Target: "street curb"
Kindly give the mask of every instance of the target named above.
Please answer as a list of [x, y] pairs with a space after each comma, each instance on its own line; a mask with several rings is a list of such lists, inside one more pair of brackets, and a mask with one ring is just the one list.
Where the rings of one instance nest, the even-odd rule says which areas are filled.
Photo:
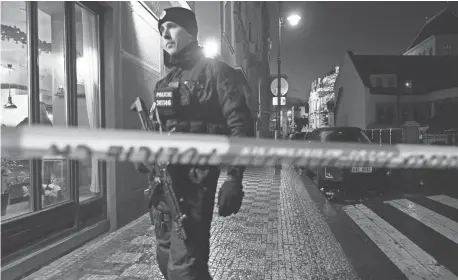
[[299, 198], [306, 200], [302, 204], [303, 209], [309, 224], [315, 226], [314, 230], [312, 232], [314, 241], [319, 245], [319, 251], [320, 259], [327, 265], [325, 265], [329, 279], [360, 279], [358, 275], [344, 251], [340, 243], [336, 238], [328, 222], [323, 214], [323, 208], [318, 207], [318, 206], [308, 191], [302, 178], [294, 167], [290, 167], [285, 171], [289, 172], [291, 177], [296, 177], [292, 180], [297, 180], [296, 183], [291, 184], [292, 192]]

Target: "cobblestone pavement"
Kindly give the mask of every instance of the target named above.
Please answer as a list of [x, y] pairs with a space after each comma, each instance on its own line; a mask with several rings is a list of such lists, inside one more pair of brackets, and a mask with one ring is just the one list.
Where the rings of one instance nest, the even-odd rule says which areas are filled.
[[[249, 279], [257, 280], [270, 279], [357, 279], [355, 272], [348, 262], [341, 247], [334, 237], [325, 221], [319, 213], [297, 174], [292, 168], [284, 167], [280, 170], [273, 168], [247, 169], [244, 181], [245, 196], [242, 208], [237, 215], [226, 218], [219, 217], [215, 207], [211, 238], [211, 254], [209, 264], [214, 280]], [[97, 239], [42, 268], [24, 279], [59, 279], [110, 280], [133, 279], [163, 279], [156, 264], [153, 232], [148, 216], [144, 215], [121, 229]], [[225, 178], [221, 176], [219, 186]]]

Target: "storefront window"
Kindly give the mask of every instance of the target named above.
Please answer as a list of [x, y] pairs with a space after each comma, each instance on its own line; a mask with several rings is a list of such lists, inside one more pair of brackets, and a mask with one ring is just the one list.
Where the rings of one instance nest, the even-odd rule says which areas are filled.
[[[77, 101], [78, 126], [94, 129], [100, 128], [100, 103], [99, 58], [99, 35], [98, 16], [94, 13], [86, 8], [76, 5], [75, 9], [76, 17], [76, 34], [77, 66]], [[98, 161], [95, 159], [80, 163], [79, 181], [80, 187], [79, 192], [80, 196], [78, 200], [83, 201], [100, 194], [99, 176], [98, 169]]]
[[[2, 126], [9, 126], [14, 127], [20, 125], [24, 120], [28, 122], [29, 103], [28, 88], [28, 63], [27, 40], [27, 25], [26, 2], [9, 2], [1, 1], [1, 43], [0, 47], [1, 53], [1, 113], [0, 118]], [[17, 158], [19, 157], [1, 156], [1, 171], [2, 175], [1, 186], [1, 222], [31, 212], [31, 199], [32, 193], [30, 189], [30, 177], [29, 158], [25, 157]]]
[[[52, 126], [68, 126], [67, 103], [68, 95], [66, 71], [67, 60], [66, 55], [66, 36], [71, 36], [65, 32], [65, 15], [64, 2], [37, 2], [38, 10], [38, 73], [29, 73], [39, 77], [39, 92], [30, 93], [39, 95], [39, 103], [35, 109], [40, 111], [40, 124]], [[9, 2], [1, 1], [1, 109], [0, 119], [1, 125], [14, 127], [29, 125], [29, 86], [27, 34], [28, 23], [26, 2]], [[101, 127], [100, 79], [99, 81], [100, 65], [98, 15], [85, 7], [75, 4], [75, 23], [77, 59], [76, 63], [77, 89], [77, 103], [70, 105], [76, 107], [78, 118], [78, 126], [94, 129]], [[88, 162], [81, 162], [79, 166], [79, 186], [70, 186], [68, 160], [57, 156], [47, 156], [42, 158], [41, 172], [42, 184], [36, 187], [40, 188], [41, 203], [36, 210], [53, 206], [70, 200], [73, 188], [79, 187], [80, 201], [101, 195], [99, 181], [98, 162], [94, 159]], [[4, 156], [1, 158], [2, 222], [32, 211], [33, 191], [30, 181], [31, 160], [26, 157], [17, 158]]]
[[[65, 30], [64, 21], [65, 15], [63, 2], [38, 2], [38, 37], [39, 41], [43, 47], [39, 49], [39, 65], [40, 107], [40, 124], [54, 126], [66, 126], [66, 94], [65, 59]], [[42, 186], [41, 194], [43, 207], [48, 207], [70, 199], [70, 190], [67, 175], [68, 163], [65, 158], [57, 156], [44, 156], [42, 163]]]
[[[9, 127], [28, 126], [36, 123], [47, 126], [56, 127], [78, 126], [93, 129], [99, 128], [103, 125], [101, 83], [103, 65], [100, 58], [99, 25], [100, 16], [105, 10], [103, 6], [95, 2], [70, 2], [56, 1], [23, 2], [4, 1], [0, 3], [1, 38], [0, 75], [1, 90], [0, 125]], [[2, 237], [1, 254], [6, 263], [13, 262], [25, 252], [38, 250], [56, 240], [106, 219], [106, 210], [100, 186], [105, 184], [105, 165], [94, 160], [88, 163], [75, 161], [57, 156], [46, 156], [32, 159], [26, 156], [14, 157], [6, 151], [1, 156], [1, 219]], [[81, 205], [77, 206], [78, 201], [82, 201]]]

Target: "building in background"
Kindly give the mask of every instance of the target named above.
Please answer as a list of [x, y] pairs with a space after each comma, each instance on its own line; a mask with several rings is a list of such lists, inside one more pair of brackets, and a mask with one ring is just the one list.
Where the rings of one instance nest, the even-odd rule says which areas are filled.
[[335, 85], [337, 93], [336, 106], [336, 126], [356, 126], [362, 128], [393, 128], [402, 126], [406, 121], [415, 121], [421, 126], [429, 126], [433, 117], [439, 112], [449, 112], [458, 111], [458, 81], [456, 74], [458, 70], [458, 57], [434, 56], [375, 55], [358, 55], [348, 52], [345, 58]]
[[318, 78], [318, 79], [312, 82], [311, 89], [308, 102], [309, 104], [309, 127], [312, 129], [322, 127], [334, 126], [334, 109], [335, 97], [334, 86], [336, 79], [339, 74], [339, 68], [340, 67], [336, 66], [322, 78]]
[[414, 39], [408, 48], [404, 55], [424, 55], [449, 56], [451, 55], [458, 56], [458, 17], [456, 11], [453, 11], [451, 3], [448, 6], [428, 20]]
[[406, 52], [402, 55], [359, 55], [347, 52], [335, 85], [336, 95], [335, 109], [336, 119], [336, 125], [344, 125], [357, 126], [363, 128], [398, 128], [408, 121], [413, 122], [422, 127], [428, 127], [433, 125], [442, 129], [458, 128], [458, 81], [457, 77], [458, 69], [458, 17], [452, 6], [448, 4], [444, 9], [428, 20], [416, 36]]
[[[199, 39], [203, 45], [214, 38], [219, 44], [220, 58], [239, 70], [241, 82], [246, 85], [247, 100], [254, 116], [258, 116], [259, 106], [270, 109], [270, 95], [265, 94], [268, 88], [269, 22], [265, 2], [206, 2], [160, 1], [82, 2], [3, 2], [1, 4], [1, 122], [3, 126], [14, 126], [38, 123], [56, 126], [76, 126], [94, 129], [98, 128], [142, 130], [137, 114], [130, 111], [131, 104], [138, 95], [148, 104], [152, 101], [151, 91], [157, 81], [168, 72], [163, 63], [167, 56], [160, 45], [160, 37], [157, 27], [158, 17], [165, 7], [179, 6], [195, 10], [199, 24]], [[147, 184], [147, 178], [137, 173], [131, 163], [96, 161], [75, 163], [59, 157], [44, 157], [40, 159], [2, 157], [2, 173], [8, 175], [2, 182], [2, 189], [9, 189], [8, 193], [2, 194], [1, 236], [2, 240], [2, 279], [14, 279], [77, 247], [104, 232], [118, 229], [147, 212], [143, 192]], [[268, 136], [268, 126], [264, 126], [261, 135]], [[268, 125], [268, 116], [261, 116], [262, 122]], [[31, 43], [26, 38], [33, 38]]]

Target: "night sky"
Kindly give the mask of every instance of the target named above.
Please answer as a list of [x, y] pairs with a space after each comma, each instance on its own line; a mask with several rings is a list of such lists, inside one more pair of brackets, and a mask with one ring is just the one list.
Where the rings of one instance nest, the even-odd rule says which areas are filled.
[[[324, 75], [335, 66], [341, 64], [346, 51], [350, 50], [357, 54], [401, 54], [405, 52], [426, 21], [426, 17], [431, 17], [445, 7], [446, 2], [345, 2], [283, 2], [283, 12], [285, 16], [293, 12], [299, 13], [302, 18], [300, 24], [295, 27], [283, 27], [282, 32], [282, 73], [288, 75], [289, 88], [288, 96], [301, 98], [307, 100], [311, 82], [315, 79]], [[277, 74], [278, 14], [278, 2], [270, 2], [269, 7], [271, 22], [270, 31], [273, 45], [270, 64], [271, 74]]]

